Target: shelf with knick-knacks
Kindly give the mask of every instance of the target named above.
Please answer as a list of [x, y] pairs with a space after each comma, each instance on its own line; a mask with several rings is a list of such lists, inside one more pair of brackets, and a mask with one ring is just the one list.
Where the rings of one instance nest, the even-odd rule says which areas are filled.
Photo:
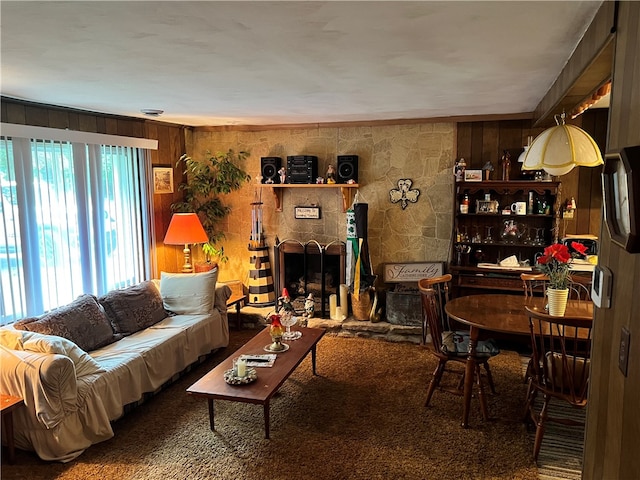
[[[509, 257], [515, 257], [519, 266], [526, 267], [534, 264], [537, 255], [548, 245], [558, 240], [560, 182], [522, 181], [495, 181], [490, 180], [477, 182], [455, 182], [452, 266], [452, 273], [459, 275], [482, 276], [483, 265], [499, 265], [501, 261]], [[515, 269], [511, 274], [519, 280], [519, 274], [522, 269]], [[473, 280], [481, 286], [483, 281]], [[491, 275], [495, 275], [497, 271], [493, 270]]]
[[[504, 181], [498, 180], [486, 180], [478, 182], [456, 182], [454, 200], [453, 251], [450, 271], [453, 275], [454, 296], [481, 291], [498, 291], [522, 292], [521, 273], [530, 269], [546, 246], [558, 240], [560, 182], [521, 180]], [[500, 267], [501, 260], [515, 257], [518, 263], [517, 267]]]
[[329, 189], [333, 189], [340, 188], [343, 202], [343, 212], [346, 212], [353, 200], [353, 193], [358, 189], [360, 185], [356, 183], [346, 183], [342, 184], [335, 183], [331, 184], [258, 184], [258, 188], [268, 188], [272, 190], [274, 197], [276, 211], [282, 212], [282, 197], [283, 189], [300, 188]]

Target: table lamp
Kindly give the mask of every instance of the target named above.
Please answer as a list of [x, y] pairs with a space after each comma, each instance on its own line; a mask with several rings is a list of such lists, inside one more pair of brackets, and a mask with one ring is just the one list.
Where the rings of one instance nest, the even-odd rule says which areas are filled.
[[190, 262], [190, 251], [189, 244], [204, 243], [208, 242], [208, 236], [203, 227], [196, 213], [175, 213], [172, 217], [164, 239], [164, 243], [170, 245], [184, 245], [183, 253], [185, 257], [182, 272], [189, 273], [194, 270]]

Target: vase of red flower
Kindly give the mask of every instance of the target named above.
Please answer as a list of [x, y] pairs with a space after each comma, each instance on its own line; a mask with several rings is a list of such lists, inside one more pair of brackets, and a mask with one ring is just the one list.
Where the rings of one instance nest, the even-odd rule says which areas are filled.
[[549, 314], [553, 316], [563, 316], [565, 311], [568, 298], [569, 286], [571, 282], [570, 267], [572, 259], [576, 256], [585, 256], [587, 249], [582, 243], [572, 241], [571, 246], [576, 253], [572, 254], [567, 246], [559, 243], [551, 245], [545, 248], [542, 256], [538, 259], [537, 263], [538, 269], [548, 276], [548, 280], [549, 286], [547, 291]]

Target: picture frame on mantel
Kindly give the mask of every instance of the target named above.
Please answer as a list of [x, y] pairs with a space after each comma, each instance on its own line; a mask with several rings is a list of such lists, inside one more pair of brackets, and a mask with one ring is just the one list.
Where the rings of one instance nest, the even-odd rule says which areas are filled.
[[167, 194], [174, 193], [173, 168], [168, 165], [158, 165], [153, 167], [152, 172], [152, 176], [154, 188], [154, 194]]

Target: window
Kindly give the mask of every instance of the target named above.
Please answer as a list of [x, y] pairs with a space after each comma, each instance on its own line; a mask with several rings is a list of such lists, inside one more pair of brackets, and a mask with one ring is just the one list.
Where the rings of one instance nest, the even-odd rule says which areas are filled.
[[148, 277], [150, 271], [146, 245], [149, 245], [147, 167], [149, 163], [145, 149], [132, 146], [98, 144], [70, 141], [2, 136], [0, 140], [0, 182], [2, 194], [0, 229], [0, 323], [5, 324], [29, 316], [33, 316], [70, 302], [82, 293], [103, 294], [110, 290], [138, 283]]

